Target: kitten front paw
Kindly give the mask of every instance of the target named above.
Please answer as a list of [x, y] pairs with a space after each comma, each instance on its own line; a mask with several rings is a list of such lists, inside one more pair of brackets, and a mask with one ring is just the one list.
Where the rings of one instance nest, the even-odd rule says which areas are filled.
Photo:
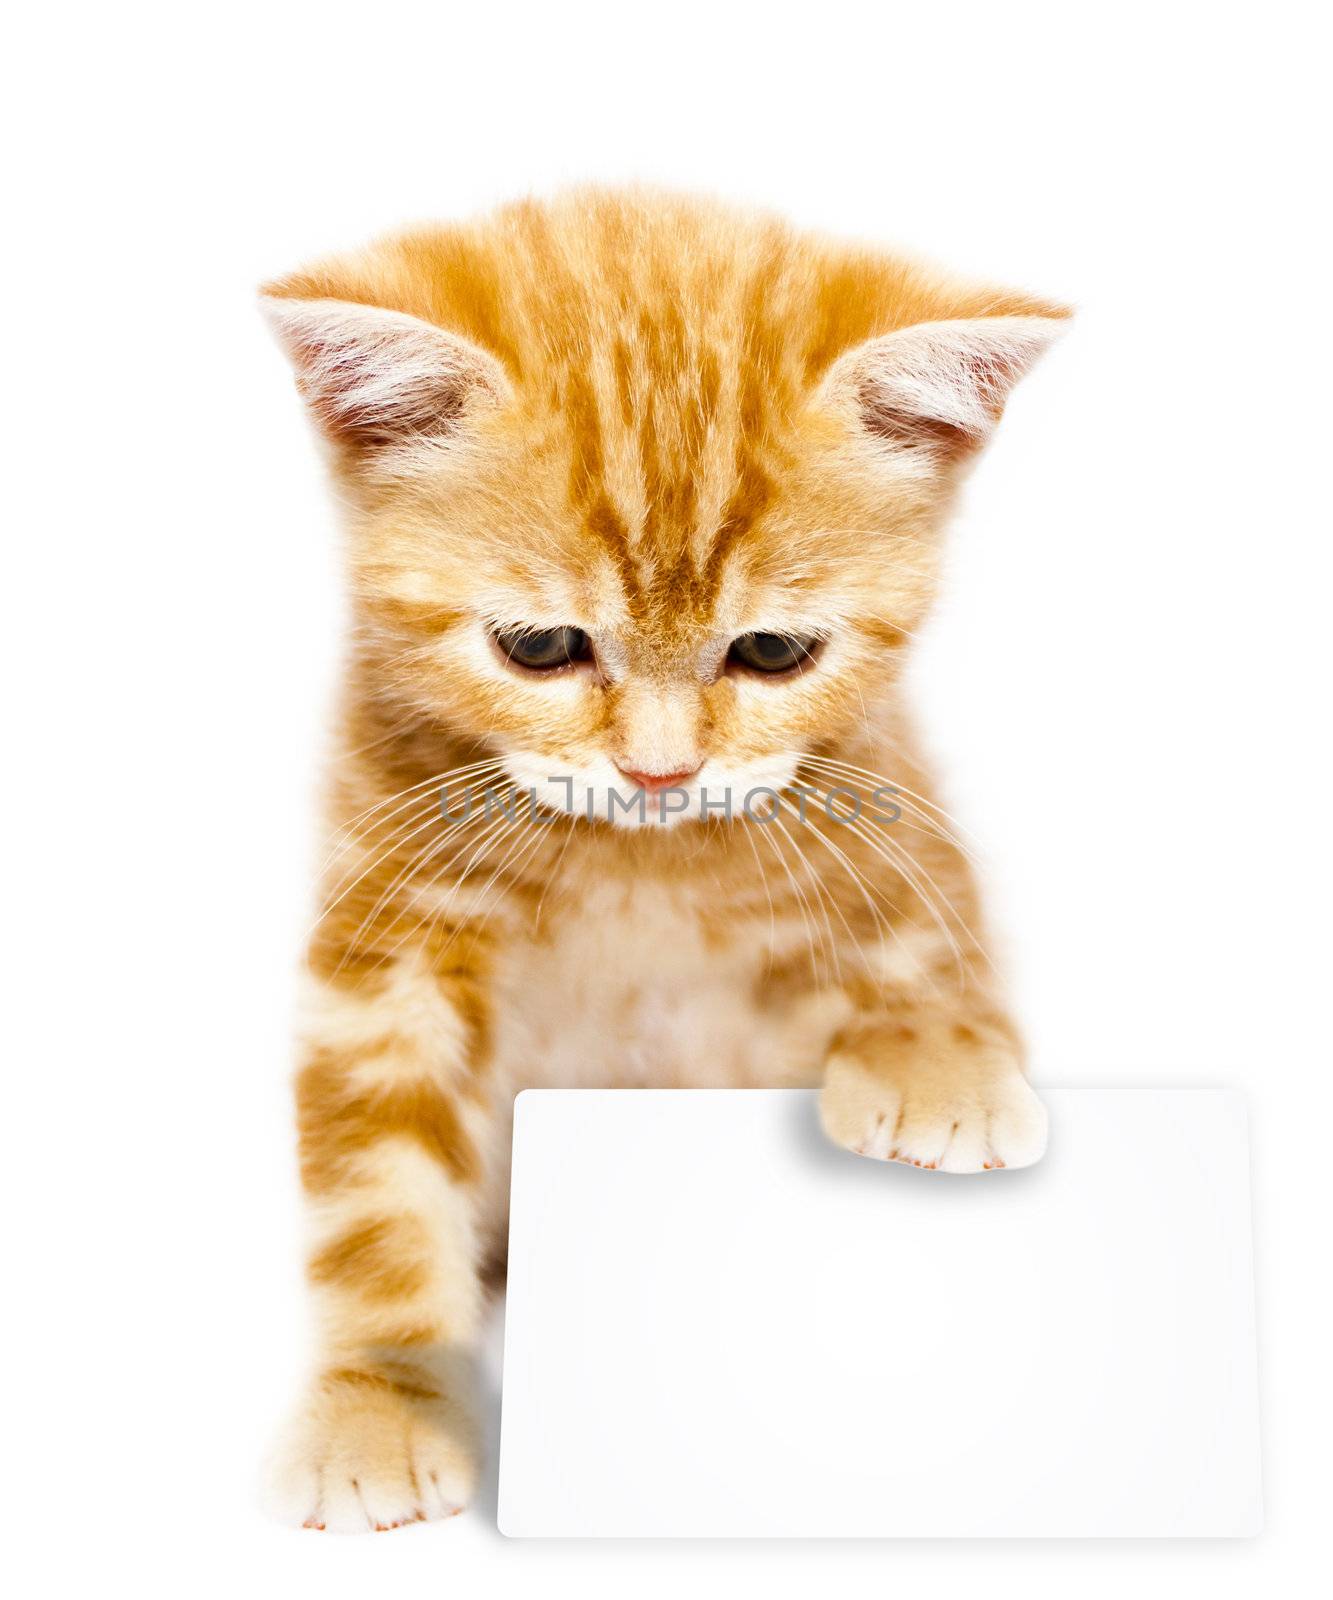
[[468, 1503], [477, 1477], [472, 1425], [464, 1411], [447, 1398], [369, 1371], [339, 1369], [322, 1375], [275, 1445], [265, 1469], [262, 1497], [268, 1512], [289, 1525], [340, 1532], [381, 1531], [409, 1523], [454, 1516]]
[[925, 1022], [913, 1019], [864, 1030], [834, 1051], [828, 1062], [820, 1103], [821, 1120], [830, 1139], [860, 1154], [954, 1173], [1032, 1165], [1045, 1153], [1048, 1114], [1021, 1071], [1012, 1048], [981, 1030], [960, 1022]]

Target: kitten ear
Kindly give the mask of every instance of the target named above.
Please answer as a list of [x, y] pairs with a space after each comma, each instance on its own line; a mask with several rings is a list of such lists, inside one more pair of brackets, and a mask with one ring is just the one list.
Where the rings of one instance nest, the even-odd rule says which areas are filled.
[[472, 403], [500, 403], [510, 391], [501, 363], [480, 348], [425, 321], [404, 313], [336, 299], [303, 300], [265, 293], [260, 303], [296, 370], [298, 386], [324, 432], [336, 442], [364, 450], [443, 439], [456, 432]]
[[995, 427], [1012, 387], [1063, 330], [1063, 318], [1040, 315], [1003, 315], [919, 323], [867, 342], [841, 357], [829, 374], [828, 382], [854, 399], [862, 426], [873, 436], [899, 446], [926, 451], [940, 457], [960, 456], [983, 445]]

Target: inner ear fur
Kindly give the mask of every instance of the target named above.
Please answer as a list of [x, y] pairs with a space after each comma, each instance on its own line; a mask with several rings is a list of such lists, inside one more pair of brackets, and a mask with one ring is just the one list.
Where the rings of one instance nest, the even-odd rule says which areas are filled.
[[1042, 315], [1006, 315], [922, 322], [870, 340], [839, 357], [825, 382], [828, 390], [850, 397], [862, 426], [871, 437], [893, 445], [948, 456], [964, 454], [983, 445], [992, 433], [1013, 387], [1064, 329], [1064, 318]]
[[318, 425], [335, 442], [360, 450], [378, 450], [416, 441], [440, 441], [457, 431], [470, 407], [497, 404], [509, 395], [509, 383], [498, 360], [469, 341], [407, 313], [335, 299], [301, 299], [266, 293], [262, 298], [263, 311], [295, 368], [298, 386]]

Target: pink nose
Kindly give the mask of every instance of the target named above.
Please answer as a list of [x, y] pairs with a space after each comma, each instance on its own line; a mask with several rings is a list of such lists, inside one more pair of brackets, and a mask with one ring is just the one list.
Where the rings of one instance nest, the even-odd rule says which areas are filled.
[[665, 774], [657, 774], [627, 769], [616, 763], [618, 769], [626, 777], [649, 793], [653, 793], [684, 784], [696, 775], [701, 767]]

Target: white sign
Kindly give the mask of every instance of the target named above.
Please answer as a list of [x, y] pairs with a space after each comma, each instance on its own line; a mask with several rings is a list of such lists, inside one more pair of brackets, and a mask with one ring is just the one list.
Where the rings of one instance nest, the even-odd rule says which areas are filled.
[[1247, 1133], [1243, 1100], [1228, 1091], [1087, 1089], [1044, 1092], [1051, 1114], [1050, 1152], [1036, 1168], [959, 1177], [861, 1158], [830, 1146], [817, 1126], [816, 1095], [802, 1091], [528, 1091], [517, 1100], [498, 1520], [509, 1536], [1145, 1537], [1254, 1535], [1262, 1524]]

